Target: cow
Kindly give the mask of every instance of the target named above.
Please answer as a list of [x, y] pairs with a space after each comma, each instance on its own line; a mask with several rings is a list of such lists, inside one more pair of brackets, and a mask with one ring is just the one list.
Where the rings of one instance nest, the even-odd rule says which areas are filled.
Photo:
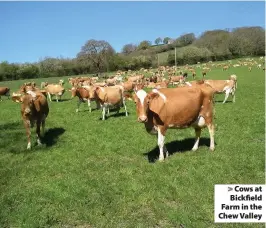
[[180, 83], [184, 83], [186, 78], [187, 78], [187, 73], [182, 74], [184, 75], [174, 76], [170, 76], [169, 79], [169, 83], [172, 83], [173, 86], [174, 82], [176, 82], [180, 84]]
[[41, 89], [44, 89], [48, 84], [48, 82], [41, 82]]
[[235, 95], [237, 86], [237, 82], [235, 74], [232, 78], [232, 76], [230, 76], [229, 80], [205, 80], [204, 83], [210, 85], [214, 90], [216, 95], [217, 94], [225, 93], [225, 97], [223, 103], [224, 104], [227, 100], [230, 94], [231, 94], [233, 98], [233, 102], [235, 102]]
[[56, 96], [56, 100], [58, 103], [58, 97], [59, 95], [61, 101], [61, 96], [64, 94], [65, 90], [63, 86], [56, 84], [48, 84], [45, 88], [45, 90], [47, 93], [50, 101], [52, 101], [51, 96], [54, 95]]
[[71, 98], [78, 97], [78, 100], [76, 112], [80, 111], [79, 110], [80, 104], [85, 101], [87, 101], [88, 102], [89, 112], [91, 112], [91, 101], [95, 101], [97, 105], [97, 109], [100, 109], [100, 105], [99, 103], [94, 97], [90, 98], [90, 92], [89, 94], [91, 87], [89, 86], [86, 86], [82, 87], [72, 87], [71, 90], [69, 90], [71, 93]]
[[9, 100], [10, 96], [10, 88], [6, 87], [0, 87], [0, 101], [2, 101], [1, 96], [7, 96]]
[[108, 78], [105, 82], [108, 86], [112, 86], [116, 84], [117, 80], [117, 77], [112, 77], [114, 78]]
[[20, 95], [12, 96], [12, 99], [14, 102], [21, 103], [21, 113], [24, 124], [24, 126], [26, 130], [28, 140], [27, 149], [31, 149], [31, 132], [30, 127], [33, 127], [36, 122], [37, 145], [41, 145], [40, 132], [40, 127], [42, 124], [42, 133], [44, 136], [45, 125], [45, 121], [49, 113], [49, 108], [48, 103], [46, 98], [43, 94], [38, 92], [28, 91], [25, 95]]
[[137, 82], [137, 83], [143, 80], [144, 79], [144, 75], [137, 75], [139, 76], [134, 76], [128, 77], [128, 79], [126, 80], [133, 82]]
[[159, 156], [159, 161], [164, 161], [164, 151], [168, 158], [168, 152], [164, 144], [166, 132], [168, 128], [181, 129], [191, 127], [195, 128], [196, 138], [192, 151], [196, 151], [198, 149], [199, 141], [201, 133], [201, 129], [207, 126], [210, 134], [210, 150], [214, 151], [215, 147], [214, 142], [213, 104], [213, 90], [209, 87], [203, 85], [200, 87], [190, 88], [186, 87], [176, 88], [154, 89], [148, 94], [143, 90], [135, 90], [134, 99], [136, 105], [137, 119], [139, 122], [144, 123], [147, 132], [151, 134], [158, 134], [158, 144], [160, 153]]
[[229, 69], [229, 67], [230, 66], [226, 65], [224, 66], [223, 67], [223, 71], [225, 71]]
[[105, 120], [106, 114], [106, 108], [108, 112], [109, 115], [109, 108], [110, 106], [117, 107], [117, 113], [118, 113], [121, 106], [123, 105], [125, 110], [126, 116], [128, 116], [126, 105], [125, 98], [123, 94], [123, 89], [120, 88], [120, 86], [105, 87], [101, 87], [97, 86], [97, 87], [92, 88], [90, 92], [90, 99], [94, 97], [95, 97], [96, 100], [98, 100], [101, 106], [102, 110], [102, 120]]
[[60, 79], [59, 81], [59, 85], [63, 86], [64, 84], [64, 80]]
[[196, 76], [196, 72], [194, 71], [192, 71], [192, 77], [194, 80]]
[[121, 82], [119, 85], [123, 86], [124, 90], [124, 91], [129, 92], [133, 91], [135, 84], [134, 82], [128, 81], [126, 82]]

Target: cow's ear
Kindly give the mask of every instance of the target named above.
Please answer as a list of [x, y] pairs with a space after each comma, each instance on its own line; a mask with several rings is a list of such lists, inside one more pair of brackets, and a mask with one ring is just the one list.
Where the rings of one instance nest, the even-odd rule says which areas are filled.
[[137, 103], [138, 96], [137, 98], [137, 96], [134, 92], [132, 96], [134, 102]]
[[158, 93], [153, 93], [153, 92], [148, 95], [149, 101], [149, 109], [155, 113], [157, 113], [159, 115], [161, 111], [164, 106], [165, 103], [164, 102], [162, 98], [161, 99]]
[[16, 102], [17, 103], [22, 103], [23, 99], [22, 100], [22, 96], [14, 95], [16, 96], [12, 96], [12, 101]]
[[148, 97], [149, 101], [153, 100], [153, 99], [158, 97], [160, 95], [157, 93], [152, 92], [148, 94]]

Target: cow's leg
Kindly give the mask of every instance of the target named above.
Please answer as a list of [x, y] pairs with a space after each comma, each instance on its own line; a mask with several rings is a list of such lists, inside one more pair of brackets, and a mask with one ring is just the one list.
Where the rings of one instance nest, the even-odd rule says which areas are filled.
[[49, 92], [47, 93], [50, 101], [52, 101], [51, 98], [51, 94]]
[[233, 98], [232, 102], [233, 101], [234, 104], [235, 102], [235, 92], [236, 92], [235, 88], [234, 88], [231, 94]]
[[107, 110], [107, 114], [109, 115], [110, 109], [109, 110], [109, 105], [106, 106]]
[[58, 103], [58, 95], [56, 93], [56, 100]]
[[91, 112], [91, 102], [89, 98], [88, 101], [89, 112]]
[[225, 98], [223, 102], [224, 104], [226, 102], [229, 96], [230, 92], [230, 91], [231, 90], [227, 89], [225, 94]]
[[1, 96], [0, 97], [0, 101], [2, 101]]
[[105, 104], [103, 104], [102, 109], [102, 120], [105, 120], [106, 108]]
[[198, 148], [200, 138], [201, 134], [201, 128], [195, 128], [195, 132], [196, 136], [195, 143], [192, 149], [192, 151], [196, 151]]
[[126, 105], [125, 98], [123, 98], [123, 104], [126, 114], [127, 117], [128, 115], [127, 109]]
[[45, 122], [46, 116], [44, 115], [41, 123], [42, 127], [42, 134], [44, 137], [45, 133]]
[[213, 151], [214, 151], [215, 147], [214, 138], [214, 125], [212, 124], [210, 124], [207, 126], [209, 131], [210, 137], [210, 150]]
[[40, 138], [40, 131], [41, 121], [39, 120], [37, 120], [36, 128], [37, 142], [38, 146], [42, 145]]
[[77, 107], [76, 112], [80, 111], [79, 110], [80, 104], [81, 104], [81, 100], [79, 98], [77, 102]]
[[159, 156], [159, 161], [163, 161], [164, 159], [164, 151], [165, 151], [167, 156], [168, 156], [168, 152], [164, 144], [165, 137], [161, 132], [159, 128], [158, 130], [158, 144], [160, 153]]
[[31, 136], [30, 125], [30, 121], [28, 120], [24, 122], [24, 124], [26, 131], [28, 141], [27, 148], [27, 149], [31, 149], [31, 142], [30, 138]]
[[96, 105], [98, 110], [101, 109], [101, 105], [99, 101], [98, 100], [94, 101], [96, 102]]

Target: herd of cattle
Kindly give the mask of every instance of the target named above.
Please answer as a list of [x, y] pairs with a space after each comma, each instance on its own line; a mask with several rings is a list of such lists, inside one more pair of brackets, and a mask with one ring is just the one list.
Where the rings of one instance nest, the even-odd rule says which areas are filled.
[[[175, 67], [162, 66], [156, 69], [142, 69], [138, 72], [125, 71], [127, 72], [118, 71], [116, 75], [100, 81], [98, 77], [83, 77], [69, 78], [68, 81], [71, 87], [68, 91], [71, 93], [71, 98], [78, 97], [78, 102], [76, 112], [79, 112], [79, 107], [82, 102], [88, 102], [89, 111], [91, 112], [91, 102], [95, 101], [97, 108], [102, 110], [102, 120], [105, 120], [106, 112], [109, 114], [109, 108], [115, 108], [119, 113], [120, 107], [124, 107], [126, 116], [128, 116], [126, 104], [126, 100], [134, 100], [136, 106], [137, 120], [144, 124], [148, 133], [158, 135], [158, 144], [160, 152], [159, 157], [159, 162], [169, 155], [164, 144], [166, 131], [170, 128], [180, 129], [190, 127], [195, 128], [196, 139], [192, 151], [197, 150], [201, 133], [201, 129], [207, 127], [210, 135], [210, 150], [214, 151], [214, 125], [213, 120], [214, 94], [225, 93], [225, 97], [223, 103], [225, 103], [230, 95], [232, 95], [234, 103], [237, 86], [237, 79], [236, 75], [232, 75], [224, 80], [206, 80], [205, 75], [214, 67], [221, 67], [223, 71], [231, 67], [238, 67], [228, 62], [225, 64], [215, 64], [211, 62], [204, 64], [199, 64], [192, 66], [185, 65], [183, 68]], [[42, 82], [39, 89], [34, 82], [24, 83], [17, 92], [13, 92], [11, 96], [13, 101], [21, 104], [21, 113], [28, 139], [27, 149], [31, 149], [30, 128], [36, 123], [37, 144], [41, 146], [41, 140], [40, 129], [42, 124], [42, 130], [44, 135], [45, 121], [49, 113], [49, 108], [47, 97], [52, 101], [52, 96], [56, 96], [56, 100], [60, 100], [65, 91], [64, 85], [64, 81], [60, 80], [58, 84], [50, 84], [47, 82]], [[195, 68], [202, 68], [202, 78], [199, 80], [187, 81], [188, 73], [195, 79], [196, 75]], [[7, 87], [0, 87], [0, 100], [2, 95], [10, 96], [10, 89]], [[246, 59], [246, 62], [242, 61], [237, 65], [250, 67], [250, 63], [254, 64], [254, 60]], [[151, 92], [146, 92], [144, 88], [151, 88]], [[180, 75], [176, 76], [176, 72], [180, 72]]]

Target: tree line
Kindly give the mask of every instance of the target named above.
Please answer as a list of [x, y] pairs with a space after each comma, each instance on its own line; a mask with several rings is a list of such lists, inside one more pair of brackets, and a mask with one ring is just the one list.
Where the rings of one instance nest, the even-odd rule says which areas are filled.
[[[137, 70], [143, 67], [145, 68], [158, 66], [158, 57], [159, 53], [168, 52], [168, 58], [163, 62], [159, 62], [162, 65], [174, 65], [176, 61], [177, 65], [190, 64], [194, 64], [198, 62], [214, 61], [231, 59], [248, 56], [265, 56], [265, 29], [261, 27], [241, 27], [230, 30], [218, 30], [206, 31], [196, 39], [194, 33], [185, 34], [175, 39], [168, 37], [161, 38], [161, 37], [156, 38], [153, 45], [151, 41], [145, 40], [141, 42], [137, 45], [133, 43], [124, 45], [120, 53], [115, 52], [112, 46], [107, 41], [101, 40], [96, 40], [92, 39], [85, 42], [80, 51], [75, 58], [56, 58], [46, 57], [35, 63], [25, 63], [21, 64], [4, 62], [0, 63], [0, 81], [9, 80], [26, 79], [61, 76], [65, 76], [109, 72], [119, 70]], [[174, 49], [176, 49], [176, 59], [175, 58]]]

